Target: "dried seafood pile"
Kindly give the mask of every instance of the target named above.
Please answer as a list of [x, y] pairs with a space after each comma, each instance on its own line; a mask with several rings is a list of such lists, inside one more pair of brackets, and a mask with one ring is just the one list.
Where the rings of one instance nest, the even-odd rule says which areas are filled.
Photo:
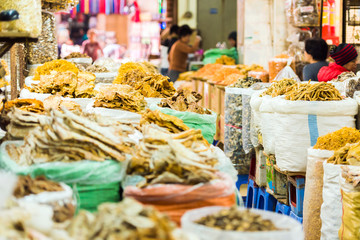
[[338, 78], [331, 81], [334, 82], [343, 82], [344, 84], [345, 91], [346, 95], [346, 97], [353, 97], [355, 92], [356, 91], [360, 91], [360, 78], [356, 76], [353, 72], [343, 72], [337, 77]]
[[58, 95], [66, 97], [83, 98], [91, 98], [94, 94], [95, 80], [96, 78], [94, 74], [85, 72], [79, 72], [78, 74], [71, 71], [67, 71], [63, 72], [53, 72], [48, 75], [41, 75], [39, 84], [33, 84], [29, 91], [40, 93], [49, 93]]
[[16, 108], [23, 111], [35, 113], [44, 113], [45, 109], [44, 108], [43, 102], [40, 101], [35, 99], [13, 99], [15, 100], [7, 101], [5, 104], [5, 112], [9, 112], [12, 108]]
[[29, 132], [35, 129], [39, 126], [40, 123], [48, 122], [49, 120], [48, 116], [31, 112], [29, 112], [17, 109], [18, 108], [14, 108], [6, 115], [9, 119], [9, 123], [6, 128], [7, 130], [7, 139], [16, 140], [20, 140], [24, 139], [25, 136], [29, 134]]
[[285, 95], [285, 99], [293, 101], [303, 100], [304, 101], [338, 101], [343, 99], [340, 94], [339, 92], [332, 84], [323, 82], [313, 84], [309, 83], [302, 83], [294, 84], [291, 88]]
[[144, 110], [146, 105], [146, 101], [142, 95], [132, 87], [128, 85], [114, 84], [110, 86], [105, 86], [101, 87], [95, 97], [94, 107], [114, 108], [118, 108], [129, 111], [134, 112], [140, 112]]
[[198, 70], [194, 75], [193, 77], [199, 79], [211, 79], [215, 73], [219, 70], [223, 68], [223, 66], [224, 65], [215, 63], [213, 64], [207, 64], [203, 67]]
[[98, 73], [103, 73], [110, 72], [106, 67], [98, 65], [91, 65], [87, 67], [86, 70], [87, 72]]
[[78, 240], [89, 240], [112, 239], [133, 240], [138, 239], [145, 240], [174, 240], [174, 237], [172, 233], [175, 230], [176, 226], [167, 216], [154, 210], [153, 208], [144, 206], [140, 203], [130, 198], [126, 198], [121, 203], [105, 203], [99, 206], [97, 214], [92, 214], [88, 212], [82, 211], [72, 220], [70, 225], [67, 230], [70, 236]]
[[349, 144], [356, 143], [360, 141], [360, 131], [354, 128], [345, 127], [341, 128], [341, 129], [331, 133], [325, 135], [318, 138], [316, 143], [313, 148], [315, 149], [330, 150], [336, 150], [344, 146], [349, 143]]
[[230, 86], [230, 87], [239, 88], [248, 88], [252, 86], [252, 85], [256, 83], [263, 82], [259, 79], [258, 79], [251, 77], [247, 77], [245, 78], [238, 78], [238, 79], [235, 83]]
[[142, 114], [142, 117], [140, 121], [140, 126], [153, 123], [159, 126], [168, 130], [169, 132], [174, 133], [179, 133], [184, 131], [189, 130], [189, 127], [184, 124], [182, 120], [174, 116], [169, 115], [165, 114], [158, 110], [152, 111], [148, 108], [145, 113]]
[[345, 165], [351, 165], [360, 166], [360, 142], [358, 142], [354, 144], [348, 144], [341, 148], [335, 151], [333, 156], [328, 159], [327, 162], [329, 163]]
[[136, 63], [134, 62], [129, 62], [121, 65], [118, 71], [119, 74], [113, 83], [116, 84], [127, 84], [132, 85], [131, 82], [135, 83], [139, 81], [148, 74], [158, 74], [158, 72], [155, 66], [147, 62]]
[[40, 66], [36, 68], [35, 73], [33, 80], [40, 80], [40, 76], [43, 75], [47, 75], [52, 74], [50, 73], [54, 71], [59, 72], [64, 72], [68, 71], [78, 74], [79, 70], [74, 64], [65, 60], [59, 59], [60, 60], [55, 60], [48, 62], [47, 62]]
[[170, 108], [177, 111], [181, 111], [192, 112], [200, 114], [211, 114], [211, 112], [210, 111], [199, 106], [198, 103], [201, 99], [202, 97], [200, 94], [190, 90], [186, 89], [181, 89], [176, 92], [173, 96], [162, 100], [160, 104], [158, 105], [161, 107]]
[[188, 72], [184, 72], [180, 74], [177, 81], [192, 81], [192, 78], [194, 74], [194, 71], [186, 71]]
[[129, 83], [129, 85], [134, 86], [136, 90], [140, 91], [145, 97], [154, 98], [159, 98], [170, 97], [175, 94], [176, 90], [173, 85], [173, 83], [168, 81], [169, 78], [160, 74], [150, 74], [145, 77], [139, 82], [133, 84]]
[[9, 75], [10, 71], [9, 73], [9, 67], [7, 63], [4, 59], [0, 59], [0, 63], [3, 67], [5, 69], [6, 75]]
[[292, 85], [296, 84], [297, 82], [293, 79], [288, 78], [284, 78], [284, 79], [277, 81], [271, 84], [271, 85], [266, 91], [261, 94], [261, 98], [262, 97], [266, 95], [269, 95], [273, 97], [274, 97], [286, 94], [287, 92], [291, 90]]
[[216, 171], [213, 167], [218, 161], [213, 151], [208, 147], [206, 142], [201, 135], [201, 131], [192, 129], [178, 134], [171, 134], [164, 130], [153, 125], [144, 125], [143, 130], [144, 137], [138, 145], [129, 165], [127, 171], [128, 174], [134, 174], [144, 176], [146, 180], [138, 184], [138, 187], [144, 187], [155, 184], [184, 184], [193, 185], [210, 181], [217, 178]]
[[20, 176], [18, 177], [18, 181], [13, 194], [16, 198], [22, 198], [28, 195], [33, 194], [38, 194], [44, 192], [51, 192], [62, 191], [64, 190], [59, 183], [48, 180], [43, 176], [40, 176], [33, 179], [28, 175], [26, 176]]
[[350, 169], [350, 168], [346, 166], [342, 166], [342, 176], [345, 180], [346, 182], [351, 184], [355, 187], [358, 187], [360, 183], [360, 173], [359, 169]]
[[61, 111], [63, 107], [71, 111], [78, 112], [82, 112], [81, 106], [75, 102], [74, 102], [70, 100], [64, 100], [59, 96], [55, 95], [51, 95], [43, 101], [44, 107], [46, 111], [53, 109]]
[[[18, 157], [14, 156], [15, 160], [21, 165], [30, 165], [40, 163], [59, 161], [67, 162], [84, 160], [103, 161], [107, 159], [111, 159], [121, 161], [125, 160], [125, 154], [132, 152], [135, 142], [127, 136], [133, 132], [133, 128], [123, 124], [105, 125], [99, 123], [77, 115], [65, 109], [63, 113], [53, 110], [51, 113], [50, 121], [40, 122], [40, 127], [32, 131], [25, 139], [25, 144], [19, 147], [16, 152], [20, 153]], [[9, 152], [15, 149], [8, 149]], [[10, 144], [10, 148], [14, 148]]]
[[209, 227], [221, 230], [232, 231], [248, 232], [271, 231], [277, 231], [279, 230], [272, 221], [267, 219], [263, 219], [260, 214], [252, 213], [251, 211], [247, 210], [240, 211], [235, 205], [231, 208], [222, 210], [214, 214], [209, 215], [202, 218], [196, 221], [196, 223]]
[[83, 54], [79, 52], [74, 52], [72, 53], [71, 53], [64, 58], [65, 59], [80, 58], [90, 58], [87, 54]]
[[218, 84], [226, 86], [231, 85], [235, 83], [240, 79], [244, 77], [243, 75], [236, 73], [232, 73], [234, 74], [231, 74], [225, 77], [225, 79]]
[[232, 58], [225, 55], [223, 55], [219, 58], [217, 58], [215, 63], [225, 65], [235, 65], [235, 59]]
[[256, 64], [251, 64], [253, 65], [239, 65], [239, 69], [242, 75], [247, 76], [250, 71], [254, 71], [263, 70], [265, 69], [261, 66]]
[[[234, 83], [235, 82], [230, 82], [229, 79], [225, 79], [230, 75], [235, 74], [242, 75], [239, 69], [233, 68], [224, 67], [215, 72], [215, 74], [210, 78], [211, 82], [213, 82], [217, 84], [226, 85]], [[227, 83], [229, 84], [226, 84]]]

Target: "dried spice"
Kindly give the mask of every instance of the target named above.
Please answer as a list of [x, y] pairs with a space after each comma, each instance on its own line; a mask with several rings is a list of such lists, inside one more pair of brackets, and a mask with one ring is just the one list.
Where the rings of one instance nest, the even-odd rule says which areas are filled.
[[142, 114], [142, 117], [140, 121], [140, 126], [153, 123], [168, 130], [169, 132], [174, 133], [179, 133], [184, 131], [189, 130], [189, 127], [185, 125], [183, 121], [177, 117], [165, 114], [158, 110], [152, 111], [148, 108], [145, 113]]
[[223, 55], [219, 58], [217, 58], [215, 63], [225, 65], [235, 65], [235, 59], [232, 58], [225, 55]]
[[161, 100], [160, 107], [170, 108], [177, 111], [181, 111], [194, 112], [200, 114], [211, 114], [211, 112], [210, 111], [199, 106], [198, 102], [202, 99], [202, 97], [199, 93], [192, 91], [188, 89], [183, 89], [179, 90], [171, 97]]
[[101, 87], [95, 97], [94, 107], [117, 108], [133, 112], [139, 112], [145, 110], [146, 102], [143, 95], [132, 87], [128, 85], [114, 84], [113, 85]]
[[64, 190], [59, 183], [48, 180], [43, 176], [39, 176], [33, 179], [32, 177], [28, 175], [26, 176], [20, 176], [18, 177], [18, 181], [13, 194], [16, 198], [22, 198], [28, 195], [33, 194], [38, 194], [42, 192], [51, 192], [62, 191]]
[[280, 230], [274, 224], [271, 220], [263, 219], [260, 214], [253, 213], [249, 210], [245, 210], [241, 211], [236, 207], [238, 206], [234, 206], [229, 209], [225, 209], [213, 214], [203, 217], [195, 222], [208, 227], [209, 227], [227, 231], [255, 232], [264, 231], [276, 231]]
[[125, 198], [121, 203], [106, 203], [102, 204], [98, 207], [98, 211], [94, 214], [82, 210], [71, 222], [67, 229], [70, 236], [78, 240], [101, 239], [121, 239], [128, 240], [132, 239], [155, 240], [173, 240], [175, 239], [172, 233], [176, 227], [175, 223], [171, 222], [169, 218], [165, 215], [156, 211], [152, 207], [147, 207], [136, 201], [130, 198]]
[[266, 95], [270, 95], [270, 96], [274, 97], [286, 94], [287, 92], [291, 90], [291, 86], [297, 83], [296, 82], [294, 79], [284, 78], [284, 79], [277, 81], [271, 84], [271, 85], [265, 92], [260, 95], [262, 97]]
[[42, 31], [39, 37], [37, 42], [33, 43], [27, 43], [27, 61], [31, 64], [41, 64], [57, 59], [58, 55], [58, 48], [55, 29], [55, 17], [53, 13], [42, 11]]
[[323, 82], [313, 84], [309, 83], [300, 83], [292, 85], [290, 90], [285, 94], [285, 99], [293, 101], [303, 100], [304, 101], [338, 101], [343, 99], [340, 94], [339, 92], [332, 84]]
[[344, 146], [349, 143], [355, 143], [359, 141], [360, 141], [360, 131], [354, 128], [344, 127], [334, 132], [327, 134], [318, 138], [316, 143], [313, 148], [315, 149], [330, 150], [336, 150]]

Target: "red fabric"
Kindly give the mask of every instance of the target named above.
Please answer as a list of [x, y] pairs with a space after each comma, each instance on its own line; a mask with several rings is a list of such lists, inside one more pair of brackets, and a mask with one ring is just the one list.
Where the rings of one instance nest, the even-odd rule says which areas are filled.
[[337, 78], [337, 76], [344, 72], [348, 72], [349, 71], [345, 68], [335, 63], [330, 63], [329, 66], [322, 67], [319, 72], [317, 77], [319, 82], [325, 82], [330, 81], [335, 78]]

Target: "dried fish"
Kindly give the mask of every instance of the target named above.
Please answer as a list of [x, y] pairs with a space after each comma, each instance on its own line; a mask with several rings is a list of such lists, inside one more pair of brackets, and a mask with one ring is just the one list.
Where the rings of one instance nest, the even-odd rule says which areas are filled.
[[195, 222], [197, 223], [209, 227], [227, 231], [255, 232], [264, 231], [275, 231], [279, 230], [272, 221], [267, 219], [263, 219], [260, 214], [253, 213], [249, 210], [245, 210], [241, 211], [236, 207], [238, 206], [234, 206], [229, 209], [225, 209], [213, 214], [203, 217]]
[[13, 107], [23, 111], [37, 113], [44, 113], [45, 111], [44, 107], [43, 102], [40, 101], [35, 99], [13, 99], [15, 100], [7, 101], [5, 104], [5, 112], [9, 112]]
[[33, 80], [40, 80], [40, 76], [43, 75], [47, 75], [52, 74], [50, 73], [54, 71], [59, 72], [63, 72], [70, 71], [76, 74], [78, 74], [79, 70], [74, 64], [65, 60], [60, 59], [58, 60], [52, 60], [54, 61], [47, 62], [40, 66], [36, 68], [35, 73]]
[[181, 111], [194, 112], [200, 114], [211, 114], [211, 112], [210, 111], [199, 106], [198, 103], [202, 98], [200, 94], [190, 90], [186, 89], [181, 89], [176, 92], [173, 96], [162, 100], [160, 104], [158, 105], [161, 107], [170, 108], [174, 110]]
[[67, 229], [70, 236], [78, 240], [88, 240], [92, 239], [96, 240], [105, 239], [109, 240], [114, 239], [131, 240], [135, 239], [158, 240], [173, 240], [174, 238], [172, 233], [176, 227], [175, 223], [171, 222], [167, 216], [154, 210], [153, 208], [144, 206], [140, 203], [130, 198], [125, 198], [121, 203], [104, 203], [98, 207], [98, 212], [94, 214], [88, 212], [82, 211], [73, 219]]
[[79, 52], [74, 52], [72, 53], [71, 53], [64, 58], [65, 59], [80, 58], [90, 58], [87, 54], [83, 54]]
[[18, 179], [17, 186], [15, 187], [13, 195], [17, 198], [22, 198], [28, 195], [33, 194], [38, 194], [42, 192], [49, 192], [64, 191], [64, 190], [59, 183], [48, 180], [43, 176], [39, 176], [33, 179], [28, 175], [26, 176], [19, 176]]
[[64, 113], [54, 110], [51, 111], [51, 117], [49, 121], [40, 122], [39, 127], [30, 132], [26, 137], [24, 145], [19, 147], [20, 155], [18, 159], [14, 159], [21, 165], [29, 165], [38, 163], [58, 161], [66, 161], [64, 162], [86, 160], [103, 161], [107, 159], [111, 159], [121, 161], [125, 160], [125, 154], [131, 153], [134, 147], [136, 142], [127, 136], [134, 132], [128, 125], [118, 124], [112, 124], [112, 126], [105, 126], [99, 123], [73, 113], [63, 108]]
[[145, 113], [144, 112], [140, 121], [140, 126], [144, 125], [145, 124], [149, 124], [153, 123], [161, 127], [163, 127], [170, 131], [172, 133], [178, 133], [184, 131], [189, 130], [189, 127], [184, 124], [182, 120], [174, 116], [169, 115], [165, 114], [158, 110], [152, 111], [148, 108]]
[[105, 86], [101, 87], [95, 97], [94, 107], [117, 108], [124, 110], [135, 112], [140, 112], [144, 110], [146, 105], [146, 102], [143, 95], [132, 87], [128, 85], [114, 84], [110, 86]]
[[285, 99], [293, 101], [303, 100], [304, 101], [338, 101], [343, 99], [340, 94], [338, 90], [332, 84], [324, 82], [314, 83], [316, 84], [311, 84], [309, 80], [309, 83], [300, 83], [292, 85], [285, 95]]

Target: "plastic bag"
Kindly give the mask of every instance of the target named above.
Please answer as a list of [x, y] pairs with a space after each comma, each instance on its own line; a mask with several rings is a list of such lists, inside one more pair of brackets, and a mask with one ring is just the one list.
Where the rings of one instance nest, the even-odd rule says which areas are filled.
[[11, 159], [5, 147], [10, 144], [15, 144], [19, 146], [23, 145], [23, 141], [6, 141], [0, 145], [0, 168], [14, 173], [20, 175], [27, 175], [29, 174], [33, 177], [44, 175], [48, 179], [58, 182], [63, 182], [67, 184], [73, 184], [73, 183], [86, 185], [99, 184], [103, 184], [121, 181], [125, 175], [125, 169], [122, 169], [118, 162], [111, 160], [107, 160], [103, 162], [91, 161], [86, 160], [68, 163], [63, 162], [59, 162], [36, 164], [29, 166], [21, 166]]
[[250, 135], [251, 119], [252, 114], [250, 105], [251, 95], [255, 91], [249, 91], [251, 92], [243, 93], [242, 96], [243, 107], [242, 116], [243, 121], [242, 126], [243, 133], [242, 136], [243, 144], [243, 148], [246, 154], [250, 153], [254, 148], [252, 144]]
[[248, 210], [254, 213], [258, 214], [262, 216], [262, 218], [271, 220], [275, 225], [277, 227], [284, 230], [277, 231], [255, 232], [244, 232], [228, 231], [220, 230], [193, 223], [197, 220], [208, 215], [221, 211], [225, 207], [220, 207], [206, 207], [193, 210], [189, 211], [185, 213], [181, 220], [182, 229], [186, 231], [194, 234], [202, 240], [224, 240], [222, 239], [231, 240], [265, 240], [302, 240], [304, 236], [303, 237], [302, 227], [300, 223], [286, 215], [282, 215], [272, 212], [262, 210], [252, 209], [239, 208], [239, 210], [244, 211]]
[[262, 82], [269, 82], [269, 73], [265, 70], [261, 71], [259, 70], [257, 71], [249, 71], [248, 73], [248, 77], [251, 77], [262, 80]]
[[[290, 57], [287, 55], [281, 54], [283, 55], [278, 55], [277, 57], [270, 59], [269, 64], [269, 81], [272, 82], [273, 82], [275, 78], [281, 70], [287, 66], [288, 62], [288, 61]], [[294, 71], [295, 71], [295, 63], [296, 62], [292, 61], [290, 66], [291, 66]]]
[[227, 49], [223, 49], [215, 48], [214, 49], [210, 49], [205, 51], [204, 56], [203, 63], [206, 64], [210, 63], [214, 63], [217, 61], [215, 60], [219, 58], [223, 55], [225, 55], [232, 58], [236, 60], [236, 64], [238, 61], [238, 54], [236, 48]]
[[[340, 177], [341, 192], [342, 206], [342, 222], [341, 226], [339, 230], [339, 240], [356, 239], [360, 239], [360, 222], [358, 221], [360, 217], [360, 186], [355, 187], [351, 184], [346, 182], [344, 178]], [[358, 172], [360, 171], [360, 166], [346, 166], [349, 168]]]
[[56, 22], [54, 14], [46, 11], [42, 11], [41, 16], [42, 14], [42, 30], [37, 42], [33, 43], [26, 43], [27, 51], [27, 61], [31, 64], [42, 64], [54, 60], [58, 58], [58, 47], [56, 38], [55, 27], [55, 22]]
[[[357, 103], [352, 99], [347, 99], [339, 101], [292, 101], [286, 100], [282, 97], [271, 98], [270, 104], [276, 113], [275, 117], [276, 121], [274, 132], [275, 146], [275, 153], [277, 161], [277, 165], [282, 171], [305, 172], [307, 159], [306, 158], [308, 148], [315, 145], [318, 137], [335, 131], [345, 127], [355, 127], [355, 121], [354, 116], [357, 112]], [[261, 107], [264, 105], [264, 100]]]
[[258, 91], [260, 92], [254, 93], [251, 97], [250, 103], [251, 109], [251, 124], [250, 131], [251, 143], [252, 143], [254, 147], [258, 147], [260, 143], [258, 137], [260, 133], [261, 135], [261, 125], [260, 106], [262, 102], [263, 98], [261, 97], [260, 96], [262, 92], [263, 91]]
[[211, 144], [213, 143], [214, 136], [216, 132], [216, 125], [217, 115], [214, 111], [212, 114], [199, 114], [191, 112], [184, 112], [178, 111], [168, 108], [162, 108], [158, 106], [156, 105], [158, 104], [153, 104], [148, 107], [152, 110], [159, 110], [164, 113], [170, 115], [177, 117], [182, 120], [188, 127], [196, 129], [200, 129], [202, 132], [202, 134], [207, 141]]
[[267, 154], [275, 154], [275, 131], [278, 121], [274, 111], [272, 107], [271, 101], [273, 100], [271, 96], [263, 96], [262, 99], [261, 104], [259, 109], [260, 111], [260, 117], [261, 135], [262, 133], [264, 152]]
[[1, 0], [0, 8], [0, 12], [6, 10], [11, 10], [11, 9], [19, 11], [20, 18], [18, 20], [10, 21], [0, 21], [0, 32], [3, 34], [7, 34], [10, 36], [21, 33], [21, 35], [28, 36], [35, 38], [40, 36], [42, 27], [41, 12], [41, 0], [25, 0], [21, 1], [15, 0]]
[[332, 151], [322, 150], [310, 148], [309, 147], [308, 152], [306, 174], [306, 181], [304, 198], [303, 207], [303, 227], [306, 240], [316, 240], [320, 239], [321, 233], [321, 224], [320, 213], [321, 207], [323, 200], [322, 194], [323, 184], [323, 162], [332, 156], [334, 152]]
[[342, 207], [340, 187], [340, 183], [341, 165], [335, 165], [324, 161], [323, 166], [324, 171], [323, 186], [323, 202], [321, 208], [321, 213], [320, 213], [322, 225], [321, 228], [321, 240], [335, 240], [339, 239], [338, 234], [341, 225], [342, 211]]
[[290, 78], [296, 80], [298, 82], [300, 82], [301, 81], [292, 68], [291, 65], [293, 61], [293, 58], [289, 58], [288, 60], [287, 58], [287, 64], [276, 76], [273, 81], [276, 81], [281, 80], [285, 78]]
[[126, 187], [124, 190], [124, 196], [133, 198], [144, 204], [153, 206], [158, 210], [167, 214], [174, 221], [179, 224], [181, 217], [186, 211], [197, 208], [207, 206], [231, 206], [235, 204], [236, 200], [234, 191], [235, 187], [234, 183], [229, 175], [222, 173], [218, 173], [220, 179], [216, 179], [204, 184], [198, 184], [193, 186], [177, 184], [159, 184], [142, 188], [131, 186]]
[[305, 27], [318, 26], [319, 22], [319, 16], [317, 8], [317, 1], [313, 0], [306, 0], [308, 1], [300, 0], [295, 0], [294, 3], [294, 11], [293, 9], [294, 22], [295, 26], [300, 27]]

